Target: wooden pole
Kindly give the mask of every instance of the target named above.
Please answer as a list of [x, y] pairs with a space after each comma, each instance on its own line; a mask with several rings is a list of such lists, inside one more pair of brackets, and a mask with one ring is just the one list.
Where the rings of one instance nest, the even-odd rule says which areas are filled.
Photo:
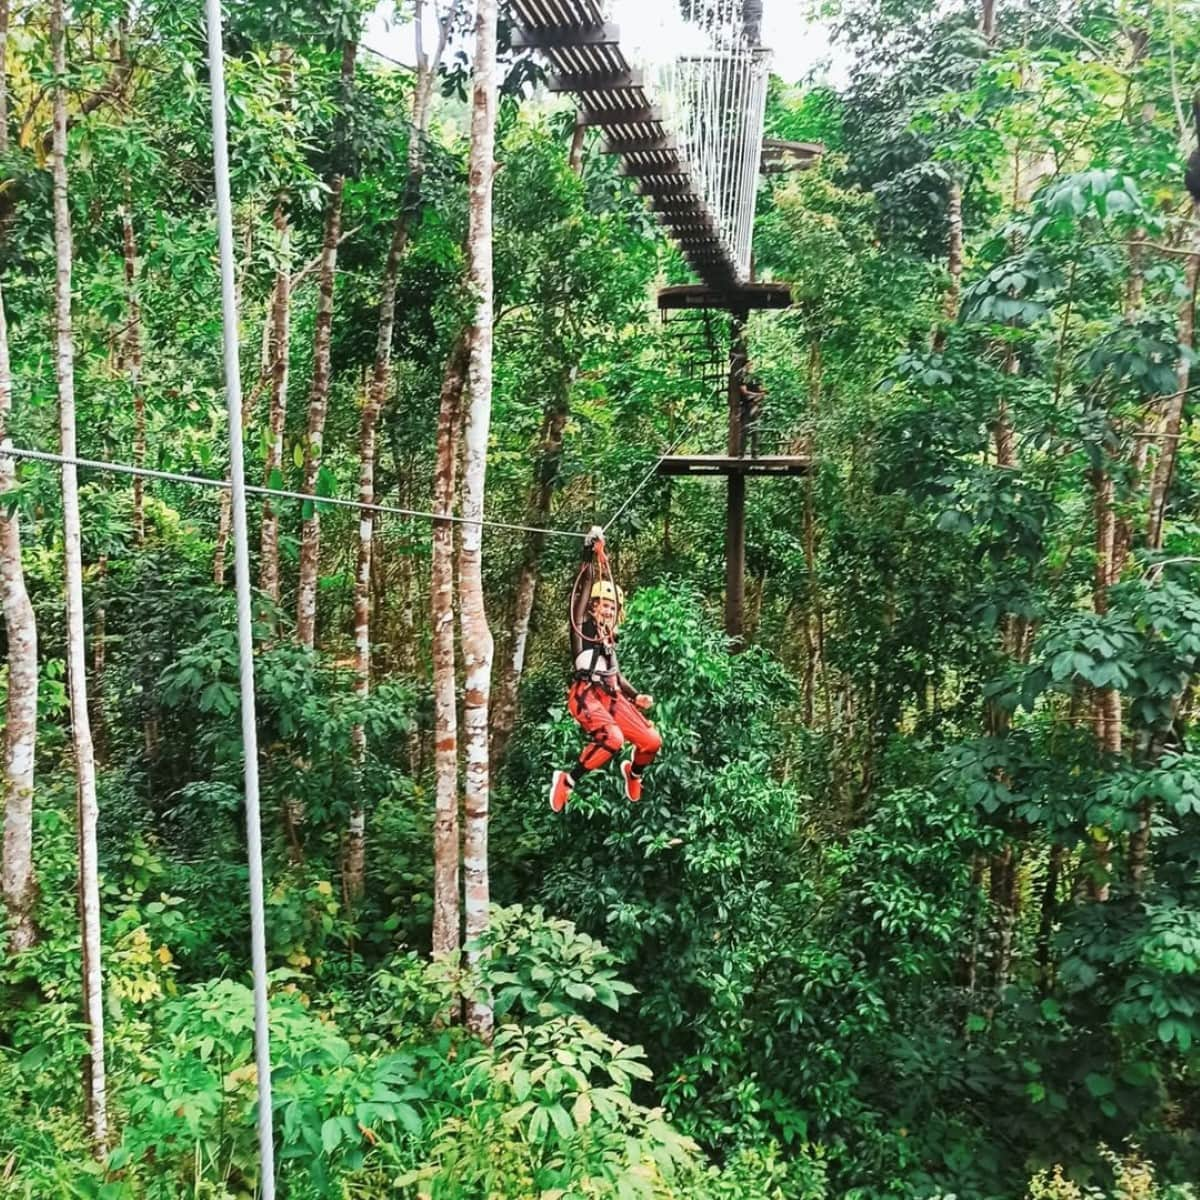
[[[734, 649], [739, 651], [744, 645], [745, 576], [745, 476], [731, 473], [728, 480], [726, 526], [726, 574], [725, 627]], [[728, 430], [728, 455], [740, 458], [744, 452], [741, 387], [744, 379], [746, 363], [745, 330], [747, 311], [742, 310], [731, 313], [731, 340], [728, 394], [729, 423]]]

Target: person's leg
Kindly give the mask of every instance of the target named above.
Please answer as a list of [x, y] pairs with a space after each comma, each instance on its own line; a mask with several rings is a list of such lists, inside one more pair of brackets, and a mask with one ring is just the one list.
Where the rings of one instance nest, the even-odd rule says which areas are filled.
[[641, 775], [654, 759], [661, 747], [661, 737], [655, 728], [632, 702], [622, 696], [617, 700], [613, 716], [622, 734], [634, 747], [633, 761], [621, 763], [627, 799], [637, 802], [641, 797]]
[[633, 764], [635, 773], [639, 775], [650, 765], [661, 748], [662, 742], [659, 733], [642, 712], [627, 697], [619, 696], [613, 714], [614, 720], [626, 740], [634, 746]]
[[568, 708], [573, 718], [587, 734], [589, 741], [582, 750], [576, 764], [568, 771], [557, 770], [552, 777], [550, 804], [553, 811], [562, 812], [575, 786], [587, 772], [603, 767], [619, 752], [624, 742], [624, 738], [611, 713], [611, 698], [594, 686], [581, 687], [577, 686], [572, 688], [568, 696]]

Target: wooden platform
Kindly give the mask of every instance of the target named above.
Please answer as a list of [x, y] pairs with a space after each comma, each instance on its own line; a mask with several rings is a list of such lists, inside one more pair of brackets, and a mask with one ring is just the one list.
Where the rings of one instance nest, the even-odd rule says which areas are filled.
[[719, 236], [691, 170], [655, 104], [652, 90], [626, 59], [620, 47], [619, 30], [605, 20], [597, 0], [510, 0], [510, 10], [517, 24], [513, 47], [535, 51], [551, 66], [550, 88], [571, 93], [579, 107], [581, 124], [603, 128], [607, 151], [620, 155], [624, 170], [656, 211], [698, 276], [719, 297], [738, 287], [737, 268], [731, 250]]
[[801, 476], [809, 474], [812, 466], [811, 459], [803, 456], [777, 456], [739, 457], [723, 455], [665, 456], [658, 465], [658, 474], [670, 476]]
[[790, 288], [785, 283], [750, 283], [721, 288], [715, 288], [707, 284], [696, 285], [692, 284], [664, 287], [658, 291], [658, 307], [660, 311], [694, 309], [721, 309], [744, 313], [759, 309], [787, 309], [791, 304]]

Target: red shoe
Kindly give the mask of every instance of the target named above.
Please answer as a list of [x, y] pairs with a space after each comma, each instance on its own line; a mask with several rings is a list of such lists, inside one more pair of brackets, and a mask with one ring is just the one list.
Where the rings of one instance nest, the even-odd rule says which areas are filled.
[[550, 808], [556, 813], [561, 813], [567, 805], [573, 790], [568, 771], [559, 770], [554, 772], [549, 798]]
[[621, 762], [621, 770], [625, 783], [625, 795], [630, 802], [639, 802], [642, 795], [642, 779], [632, 773], [632, 761], [626, 760]]

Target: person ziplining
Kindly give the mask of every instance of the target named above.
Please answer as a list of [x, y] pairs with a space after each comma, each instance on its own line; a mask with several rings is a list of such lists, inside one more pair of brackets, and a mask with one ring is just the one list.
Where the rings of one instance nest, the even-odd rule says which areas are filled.
[[632, 803], [641, 800], [643, 774], [662, 747], [661, 736], [644, 714], [654, 705], [652, 696], [639, 692], [621, 673], [616, 652], [617, 632], [623, 612], [623, 596], [608, 570], [603, 531], [595, 525], [584, 539], [583, 560], [570, 598], [569, 619], [573, 675], [567, 698], [569, 712], [590, 739], [573, 768], [553, 772], [549, 800], [552, 811], [562, 813], [583, 776], [606, 765], [621, 752], [627, 740], [633, 746], [633, 755], [621, 763], [625, 794]]

